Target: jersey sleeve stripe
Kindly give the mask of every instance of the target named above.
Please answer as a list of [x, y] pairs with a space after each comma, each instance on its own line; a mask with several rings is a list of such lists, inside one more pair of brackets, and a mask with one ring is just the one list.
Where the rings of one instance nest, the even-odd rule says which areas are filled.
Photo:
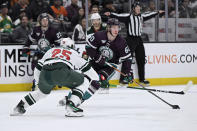
[[[72, 66], [74, 65], [70, 62], [64, 59], [58, 58], [48, 58], [47, 60], [46, 58], [44, 65], [47, 64], [49, 64], [61, 62], [63, 63], [70, 64]], [[71, 67], [69, 65], [67, 66]], [[51, 60], [52, 62], [50, 62]], [[55, 62], [53, 62], [53, 61], [54, 61]]]
[[118, 14], [116, 13], [110, 13], [112, 14], [119, 17], [127, 17], [131, 14], [127, 13]]
[[37, 41], [35, 39], [30, 36], [32, 35], [28, 35], [29, 40], [33, 42]]
[[149, 17], [149, 16], [157, 14], [159, 12], [147, 12], [143, 14], [142, 13], [142, 17]]
[[121, 58], [118, 60], [123, 61], [126, 59], [130, 58], [131, 56], [130, 52], [129, 54], [123, 57], [119, 57]]
[[39, 62], [36, 66], [36, 67], [40, 72], [42, 69], [42, 65], [40, 65]]
[[97, 47], [92, 45], [89, 41], [90, 40], [87, 40], [87, 44], [91, 47], [95, 49], [97, 49]]
[[88, 62], [84, 64], [80, 69], [83, 73], [84, 72], [88, 71], [91, 67], [91, 66]]

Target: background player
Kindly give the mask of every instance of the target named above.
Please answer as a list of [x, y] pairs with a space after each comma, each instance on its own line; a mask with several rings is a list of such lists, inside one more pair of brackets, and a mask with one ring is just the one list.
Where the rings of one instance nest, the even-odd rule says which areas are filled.
[[[126, 27], [128, 28], [127, 32], [127, 36], [126, 40], [128, 45], [130, 49], [132, 54], [135, 53], [136, 60], [137, 64], [138, 70], [139, 79], [140, 83], [148, 86], [149, 85], [149, 81], [145, 79], [145, 51], [142, 39], [141, 37], [142, 33], [143, 22], [148, 20], [154, 17], [159, 14], [164, 14], [164, 11], [160, 10], [161, 11], [146, 12], [141, 14], [141, 7], [139, 2], [137, 1], [133, 3], [131, 9], [132, 9], [131, 13], [125, 14], [119, 14], [107, 12], [104, 14], [112, 18], [116, 18], [125, 23]], [[123, 79], [125, 78], [121, 75], [120, 79], [120, 83], [124, 84], [128, 84], [128, 82]], [[122, 67], [122, 72], [124, 72], [124, 67]]]
[[[39, 59], [41, 59], [44, 54], [45, 50], [44, 52], [41, 50], [40, 49], [41, 46], [49, 46], [45, 49], [52, 47], [61, 45], [60, 44], [60, 41], [62, 37], [61, 33], [54, 28], [53, 29], [50, 25], [49, 19], [49, 15], [46, 13], [41, 13], [38, 18], [39, 24], [41, 26], [38, 26], [34, 27], [32, 33], [29, 35], [26, 43], [23, 50], [23, 55], [27, 56], [28, 55], [30, 54], [30, 45], [34, 44], [38, 45], [38, 47], [33, 56], [32, 61], [32, 70], [34, 70], [35, 66], [37, 63]], [[36, 89], [35, 88], [35, 83], [33, 82], [32, 90]]]
[[122, 63], [122, 65], [125, 69], [123, 73], [127, 74], [127, 79], [130, 83], [131, 82], [133, 78], [133, 74], [131, 68], [131, 54], [129, 48], [126, 44], [126, 41], [118, 34], [120, 29], [120, 25], [118, 19], [113, 18], [108, 20], [107, 25], [107, 30], [97, 32], [94, 34], [88, 39], [86, 49], [87, 53], [91, 58], [90, 62], [92, 66], [98, 73], [100, 75], [101, 85], [102, 88], [109, 89], [109, 84], [108, 80], [112, 77], [115, 72], [114, 69], [106, 65], [105, 66], [105, 62], [108, 62], [112, 64], [117, 64]]

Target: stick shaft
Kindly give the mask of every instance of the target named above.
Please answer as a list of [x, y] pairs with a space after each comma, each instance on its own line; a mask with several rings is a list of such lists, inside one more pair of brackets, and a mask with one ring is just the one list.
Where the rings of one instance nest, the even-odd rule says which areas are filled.
[[142, 88], [134, 87], [129, 87], [129, 86], [126, 88], [136, 89], [150, 91], [159, 92], [166, 93], [179, 94], [183, 95], [185, 93], [182, 91], [178, 92], [174, 91], [160, 90], [156, 89]]

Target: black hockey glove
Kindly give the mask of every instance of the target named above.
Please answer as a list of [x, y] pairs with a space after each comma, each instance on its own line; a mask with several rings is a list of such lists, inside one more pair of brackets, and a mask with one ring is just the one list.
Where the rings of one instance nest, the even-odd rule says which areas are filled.
[[95, 63], [99, 64], [100, 66], [104, 66], [106, 61], [106, 58], [104, 56], [100, 55], [95, 59]]
[[25, 46], [24, 46], [22, 50], [22, 56], [23, 56], [27, 57], [30, 53], [30, 48]]
[[133, 83], [134, 76], [132, 71], [131, 71], [127, 73], [126, 76], [125, 78], [124, 76], [124, 81], [128, 81], [128, 83]]

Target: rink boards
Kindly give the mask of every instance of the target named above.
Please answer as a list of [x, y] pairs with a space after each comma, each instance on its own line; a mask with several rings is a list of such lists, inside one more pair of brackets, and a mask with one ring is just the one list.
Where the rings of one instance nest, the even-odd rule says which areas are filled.
[[[151, 85], [173, 85], [186, 84], [190, 80], [197, 84], [197, 68], [196, 70], [197, 64], [197, 43], [149, 43], [145, 44], [146, 56], [146, 78], [151, 81]], [[22, 56], [22, 45], [0, 45], [0, 91], [26, 91], [31, 89], [31, 83], [33, 79], [33, 72], [31, 68], [31, 57], [26, 57]], [[110, 81], [111, 85], [117, 85], [120, 74], [117, 71]], [[138, 79], [137, 68], [136, 64], [132, 65], [133, 70], [134, 68], [135, 79]], [[76, 45], [76, 49], [78, 47], [81, 53], [85, 48], [85, 45]], [[133, 59], [133, 63], [136, 63], [136, 62]], [[122, 65], [119, 65], [119, 70]]]

